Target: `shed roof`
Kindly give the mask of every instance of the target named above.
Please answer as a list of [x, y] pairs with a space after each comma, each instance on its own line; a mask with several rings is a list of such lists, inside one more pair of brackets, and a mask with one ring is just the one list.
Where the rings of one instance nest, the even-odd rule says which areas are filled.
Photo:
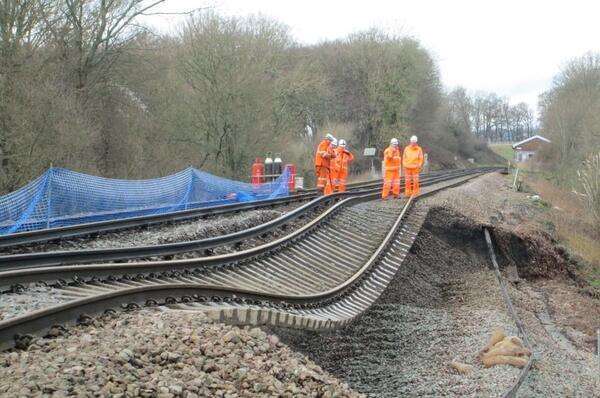
[[516, 143], [512, 145], [513, 150], [514, 149], [519, 146], [531, 141], [538, 139], [547, 143], [548, 143], [552, 142], [548, 139], [539, 135], [535, 135], [526, 139]]

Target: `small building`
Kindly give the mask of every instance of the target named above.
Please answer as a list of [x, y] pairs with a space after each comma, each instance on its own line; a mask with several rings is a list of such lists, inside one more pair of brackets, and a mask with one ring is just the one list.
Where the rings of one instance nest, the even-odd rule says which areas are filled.
[[529, 160], [533, 158], [538, 150], [543, 146], [550, 143], [551, 141], [539, 135], [535, 135], [512, 145], [514, 152], [514, 160], [517, 162], [524, 162]]

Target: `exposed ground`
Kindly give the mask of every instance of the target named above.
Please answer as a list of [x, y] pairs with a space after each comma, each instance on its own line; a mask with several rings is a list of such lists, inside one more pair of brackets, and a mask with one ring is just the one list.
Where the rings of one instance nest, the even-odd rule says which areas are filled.
[[520, 316], [531, 333], [535, 351], [540, 355], [528, 382], [523, 389], [522, 396], [600, 396], [600, 369], [593, 354], [596, 350], [596, 332], [600, 327], [600, 295], [598, 289], [587, 283], [581, 272], [589, 266], [581, 258], [574, 256], [567, 242], [561, 241], [552, 223], [552, 205], [532, 198], [532, 193], [513, 192], [509, 178], [496, 174], [482, 177], [456, 190], [443, 192], [434, 199], [437, 204], [465, 215], [476, 222], [492, 226], [505, 277], [509, 280], [509, 292]]

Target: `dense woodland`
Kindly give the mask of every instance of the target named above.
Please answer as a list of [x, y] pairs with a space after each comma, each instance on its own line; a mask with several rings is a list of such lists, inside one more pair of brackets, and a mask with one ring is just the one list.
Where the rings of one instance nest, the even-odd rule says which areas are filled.
[[403, 139], [417, 133], [439, 165], [453, 165], [455, 153], [462, 158], [490, 156], [483, 141], [472, 134], [472, 130], [487, 138], [504, 128], [500, 121], [479, 128], [479, 118], [470, 116], [466, 124], [459, 92], [447, 95], [441, 86], [439, 72], [430, 54], [414, 39], [372, 30], [313, 46], [299, 45], [291, 36], [287, 27], [273, 20], [258, 17], [226, 18], [210, 9], [195, 12], [171, 35], [160, 35], [137, 23], [139, 15], [150, 13], [159, 1], [131, 0], [0, 0], [0, 189], [5, 192], [17, 188], [52, 165], [110, 177], [141, 178], [164, 175], [191, 165], [225, 176], [246, 179], [252, 159], [271, 151], [309, 171], [315, 142], [327, 131], [348, 139], [352, 150], [361, 151], [366, 145], [382, 148], [393, 135]]

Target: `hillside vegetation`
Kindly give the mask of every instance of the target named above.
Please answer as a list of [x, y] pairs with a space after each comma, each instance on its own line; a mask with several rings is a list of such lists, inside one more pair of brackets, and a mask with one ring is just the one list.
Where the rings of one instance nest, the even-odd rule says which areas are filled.
[[0, 3], [0, 191], [14, 190], [52, 165], [110, 177], [141, 178], [164, 175], [191, 165], [225, 176], [246, 179], [252, 159], [269, 151], [283, 154], [284, 160], [297, 163], [302, 173], [310, 170], [314, 146], [326, 131], [347, 138], [353, 151], [369, 146], [383, 148], [392, 136], [405, 140], [412, 134], [418, 134], [434, 165], [450, 167], [469, 157], [488, 164], [497, 158], [464, 126], [457, 122], [461, 116], [441, 85], [438, 69], [430, 54], [414, 38], [394, 35], [375, 29], [350, 35], [344, 39], [308, 46], [295, 42], [286, 26], [264, 17], [224, 17], [211, 10], [194, 13], [171, 35], [161, 35], [137, 23], [137, 17], [163, 1], [130, 0], [101, 2], [89, 0], [7, 0]]
[[554, 86], [540, 97], [541, 132], [551, 140], [553, 144], [545, 147], [541, 160], [544, 164], [544, 171], [550, 182], [565, 190], [575, 192], [578, 200], [582, 201], [587, 208], [590, 221], [600, 236], [600, 53], [589, 53], [581, 57], [571, 60], [554, 79]]
[[555, 76], [553, 87], [542, 95], [540, 99], [540, 110], [541, 132], [553, 141], [553, 145], [548, 147], [544, 157], [558, 184], [572, 188], [577, 187], [580, 182], [577, 178], [577, 171], [582, 169], [584, 162], [600, 152], [600, 53], [589, 53], [581, 57], [573, 59]]
[[544, 147], [539, 164], [533, 165], [537, 172], [528, 174], [527, 181], [543, 199], [552, 203], [550, 214], [558, 236], [578, 255], [589, 261], [589, 266], [583, 266], [582, 271], [595, 286], [600, 286], [600, 93], [600, 53], [589, 53], [572, 60], [555, 76], [553, 86], [540, 97], [540, 110], [541, 134], [551, 140], [552, 144]]

